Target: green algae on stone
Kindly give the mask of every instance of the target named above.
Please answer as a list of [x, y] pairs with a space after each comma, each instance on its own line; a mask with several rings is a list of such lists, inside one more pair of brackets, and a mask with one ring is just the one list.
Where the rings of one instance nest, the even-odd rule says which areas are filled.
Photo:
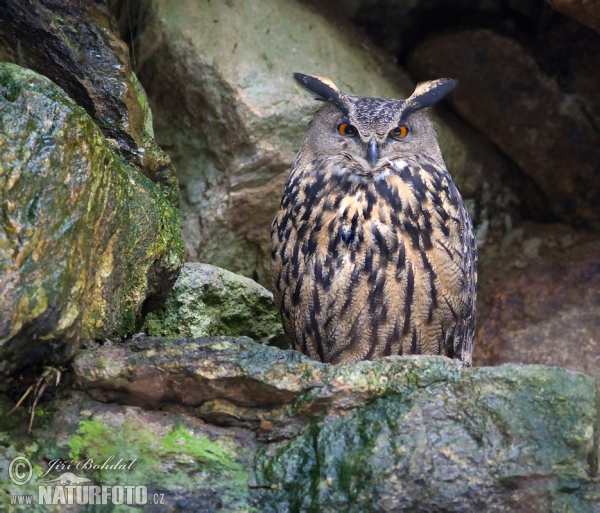
[[142, 164], [141, 168], [144, 174], [157, 184], [165, 198], [173, 205], [179, 206], [179, 186], [175, 169], [168, 154], [161, 149], [156, 142], [154, 136], [153, 119], [151, 110], [144, 89], [134, 73], [131, 72], [128, 79], [128, 83], [136, 98], [143, 115], [143, 126], [141, 130], [143, 137], [143, 146], [140, 150], [143, 155]]
[[[109, 459], [114, 464], [122, 458], [128, 467], [125, 479], [117, 484], [134, 485], [140, 484], [176, 487], [185, 490], [194, 486], [191, 476], [194, 472], [213, 473], [213, 484], [235, 488], [247, 486], [248, 475], [243, 464], [232, 458], [231, 449], [222, 447], [223, 443], [212, 441], [202, 434], [194, 434], [180, 422], [175, 424], [163, 436], [140, 422], [126, 420], [112, 424], [94, 418], [81, 422], [76, 434], [70, 440], [69, 457], [75, 461], [92, 460], [97, 463], [101, 463]], [[101, 468], [92, 470], [95, 479], [103, 484], [114, 484], [114, 470]], [[166, 464], [169, 459], [180, 464], [169, 468]]]
[[72, 356], [84, 339], [119, 337], [133, 333], [140, 320], [143, 303], [148, 296], [165, 296], [182, 264], [182, 244], [177, 210], [165, 200], [157, 186], [141, 174], [113, 149], [89, 116], [55, 84], [31, 71], [6, 63], [0, 65], [0, 251], [0, 287], [3, 291], [3, 307], [0, 319], [0, 370], [6, 375], [33, 365], [62, 363]]
[[116, 142], [126, 159], [159, 186], [167, 199], [177, 206], [178, 188], [176, 173], [168, 155], [159, 148], [154, 139], [145, 92], [132, 70], [128, 46], [119, 37], [106, 2], [84, 2], [54, 3], [51, 8], [39, 0], [29, 2], [11, 1], [3, 5], [0, 27], [0, 59], [28, 68], [48, 78], [58, 85], [81, 107], [89, 114], [106, 137]]
[[514, 511], [524, 502], [534, 511], [550, 511], [570, 503], [573, 511], [592, 512], [595, 504], [585, 499], [586, 491], [597, 489], [590, 479], [597, 466], [597, 442], [592, 433], [598, 422], [595, 383], [585, 375], [539, 366], [496, 368], [462, 370], [459, 380], [440, 372], [437, 380], [406, 393], [392, 394], [377, 399], [346, 415], [328, 420], [315, 420], [302, 435], [291, 441], [267, 447], [258, 453], [252, 484], [261, 488], [264, 511], [483, 511], [504, 507]]
[[148, 335], [174, 337], [247, 336], [259, 342], [286, 347], [288, 343], [283, 332], [280, 316], [275, 306], [272, 294], [253, 280], [208, 264], [187, 263], [183, 267], [170, 295], [166, 300], [164, 310], [148, 314], [143, 329]]
[[[259, 511], [463, 511], [518, 510], [519, 504], [532, 504], [532, 511], [569, 511], [591, 513], [600, 504], [597, 499], [598, 484], [591, 478], [597, 471], [599, 407], [597, 386], [594, 378], [559, 368], [531, 365], [465, 369], [457, 362], [441, 357], [391, 357], [344, 366], [333, 366], [313, 361], [294, 351], [284, 351], [252, 342], [249, 338], [218, 337], [203, 339], [140, 338], [129, 347], [104, 347], [80, 353], [73, 363], [77, 386], [99, 400], [164, 408], [176, 404], [189, 408], [204, 421], [251, 431], [259, 442], [249, 480]], [[98, 368], [101, 360], [110, 360], [109, 368]]]

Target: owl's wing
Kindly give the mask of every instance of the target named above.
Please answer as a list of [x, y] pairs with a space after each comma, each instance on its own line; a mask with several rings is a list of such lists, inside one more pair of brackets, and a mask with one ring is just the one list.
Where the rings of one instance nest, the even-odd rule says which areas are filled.
[[[274, 295], [274, 301], [280, 313], [285, 333], [291, 339], [292, 347], [297, 349], [295, 333], [291, 310], [291, 304], [292, 282], [296, 281], [303, 264], [299, 258], [298, 251], [297, 231], [293, 221], [293, 213], [290, 207], [290, 184], [291, 178], [288, 178], [279, 210], [271, 226], [271, 238], [273, 245], [271, 256], [271, 288]], [[294, 176], [297, 164], [295, 161], [290, 172], [290, 177]]]
[[464, 305], [463, 315], [457, 326], [457, 335], [454, 339], [454, 350], [455, 356], [460, 358], [465, 366], [472, 366], [472, 356], [474, 345], [476, 313], [476, 298], [478, 255], [473, 225], [469, 215], [463, 204], [461, 209], [464, 229], [464, 239], [463, 266], [465, 283], [462, 295], [462, 301]]

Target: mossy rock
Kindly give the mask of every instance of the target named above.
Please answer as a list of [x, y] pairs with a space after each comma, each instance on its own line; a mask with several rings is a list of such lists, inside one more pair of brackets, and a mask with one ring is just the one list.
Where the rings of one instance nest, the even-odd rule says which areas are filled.
[[[600, 505], [600, 485], [593, 476], [597, 469], [598, 390], [594, 379], [565, 369], [532, 365], [465, 369], [458, 363], [442, 357], [390, 357], [380, 361], [337, 366], [315, 362], [298, 353], [257, 344], [246, 338], [219, 337], [203, 339], [137, 339], [127, 346], [104, 346], [80, 352], [74, 363], [75, 382], [83, 391], [66, 391], [38, 408], [32, 436], [26, 436], [28, 415], [24, 407], [8, 418], [4, 413], [13, 405], [0, 400], [0, 501], [12, 493], [36, 493], [38, 481], [32, 480], [30, 488], [12, 486], [6, 475], [9, 462], [18, 455], [28, 456], [37, 476], [48, 469], [48, 462], [58, 458], [74, 462], [135, 461], [127, 471], [88, 468], [73, 472], [97, 485], [147, 485], [149, 494], [164, 493], [165, 503], [158, 511], [259, 511], [264, 512], [329, 511], [434, 511], [455, 512], [522, 511], [596, 513]], [[204, 408], [208, 403], [224, 405], [226, 399], [229, 409], [216, 416]], [[51, 479], [63, 472], [52, 470]], [[269, 431], [277, 437], [263, 437]]]
[[0, 65], [0, 199], [2, 207], [0, 226], [0, 284], [3, 306], [0, 317], [0, 373], [11, 374], [33, 365], [61, 364], [74, 355], [84, 340], [123, 337], [132, 334], [141, 323], [142, 306], [147, 297], [167, 295], [183, 262], [178, 212], [164, 197], [157, 186], [126, 161], [100, 131], [93, 121], [63, 90], [46, 78], [16, 65], [4, 63]]
[[275, 306], [272, 293], [251, 279], [208, 264], [185, 263], [163, 310], [149, 313], [142, 329], [150, 336], [177, 337], [247, 336], [258, 342], [285, 347], [289, 345], [283, 331], [280, 315]]
[[498, 510], [519, 511], [520, 505], [527, 504], [527, 511], [564, 511], [592, 513], [600, 505], [599, 488], [591, 479], [597, 468], [597, 442], [592, 434], [597, 427], [596, 389], [593, 378], [561, 369], [538, 366], [506, 366], [454, 372], [449, 365], [433, 361], [424, 365], [415, 366], [405, 375], [407, 387], [394, 391], [393, 378], [387, 393], [347, 415], [313, 419], [307, 431], [293, 440], [259, 450], [251, 483], [262, 491], [261, 511], [320, 511], [324, 512], [405, 511], [485, 512]]
[[[248, 486], [248, 472], [255, 449], [250, 437], [210, 426], [182, 413], [158, 414], [137, 408], [97, 403], [81, 392], [68, 391], [38, 409], [34, 430], [30, 436], [25, 435], [29, 418], [24, 408], [7, 419], [4, 414], [11, 405], [0, 397], [0, 510], [7, 512], [64, 512], [65, 504], [22, 506], [12, 504], [10, 496], [31, 495], [38, 501], [38, 486], [50, 487], [51, 497], [55, 497], [59, 482], [43, 482], [55, 479], [68, 472], [89, 480], [82, 484], [93, 486], [147, 486], [148, 503], [139, 507], [146, 511], [240, 511], [259, 512], [252, 505], [251, 491]], [[10, 463], [17, 455], [30, 459], [33, 471], [32, 479], [23, 486], [14, 485], [7, 474]], [[129, 511], [126, 506], [113, 505], [110, 499], [107, 505], [80, 506], [78, 511]]]
[[[89, 114], [105, 136], [115, 141], [125, 158], [158, 185], [167, 199], [177, 206], [179, 190], [175, 170], [168, 155], [159, 148], [154, 139], [151, 115], [144, 90], [133, 72], [128, 45], [119, 38], [119, 29], [115, 24], [107, 2], [85, 1], [65, 4], [55, 3], [50, 7], [40, 0], [25, 2], [18, 0], [5, 3], [0, 24], [0, 61], [10, 62], [34, 71], [48, 78], [58, 85], [81, 107]], [[117, 7], [117, 2], [110, 2], [111, 6]], [[128, 5], [126, 15], [130, 15]]]

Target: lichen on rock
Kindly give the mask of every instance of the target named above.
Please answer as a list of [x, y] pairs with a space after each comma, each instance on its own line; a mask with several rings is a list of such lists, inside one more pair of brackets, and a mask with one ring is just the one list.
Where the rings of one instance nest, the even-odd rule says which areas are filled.
[[142, 330], [152, 336], [178, 337], [241, 336], [247, 336], [258, 342], [286, 347], [288, 342], [284, 334], [279, 313], [275, 306], [272, 293], [251, 279], [208, 264], [186, 263], [183, 268], [162, 310], [149, 313]]
[[0, 239], [0, 287], [3, 291], [0, 325], [0, 356], [2, 372], [6, 374], [34, 365], [63, 363], [75, 354], [82, 341], [97, 338], [121, 337], [134, 333], [141, 320], [142, 308], [146, 297], [167, 295], [182, 263], [182, 246], [178, 212], [163, 196], [158, 187], [124, 159], [105, 138], [89, 116], [60, 88], [44, 77], [15, 65], [0, 63], [0, 201], [2, 208]]

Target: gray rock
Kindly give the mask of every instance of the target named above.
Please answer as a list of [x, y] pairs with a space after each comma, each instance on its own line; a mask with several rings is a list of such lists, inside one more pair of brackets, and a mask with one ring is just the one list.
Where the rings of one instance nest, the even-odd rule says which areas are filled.
[[188, 263], [183, 267], [170, 295], [166, 300], [164, 309], [147, 315], [142, 331], [151, 336], [178, 337], [190, 337], [194, 338], [225, 335], [236, 336], [245, 335], [258, 342], [286, 347], [290, 344], [284, 334], [280, 316], [274, 302], [272, 293], [251, 279], [208, 264]]
[[[258, 6], [242, 2], [213, 2], [200, 5], [190, 0], [169, 3], [145, 0], [135, 46], [139, 64], [138, 74], [147, 91], [154, 114], [157, 141], [168, 150], [176, 165], [181, 186], [181, 215], [187, 260], [207, 262], [253, 278], [263, 285], [269, 284], [270, 225], [276, 213], [289, 170], [309, 119], [319, 105], [292, 80], [292, 73], [298, 71], [330, 77], [342, 90], [366, 96], [406, 98], [414, 89], [413, 81], [394, 65], [390, 58], [370, 48], [364, 37], [349, 29], [341, 30], [310, 7], [296, 2], [269, 0]], [[458, 120], [436, 116], [442, 153], [457, 185], [469, 205], [483, 241], [485, 231], [489, 224], [502, 228], [516, 198], [500, 182], [508, 167], [492, 146]]]
[[315, 362], [298, 353], [259, 345], [246, 338], [222, 338], [183, 340], [149, 338], [139, 340], [129, 347], [104, 347], [81, 353], [74, 361], [76, 384], [98, 400], [172, 409], [176, 403], [209, 422], [253, 430], [264, 445], [250, 446], [255, 456], [249, 470], [249, 496], [260, 511], [489, 511], [495, 509], [513, 511], [572, 511], [591, 512], [600, 505], [599, 485], [591, 480], [597, 469], [598, 390], [594, 379], [578, 373], [535, 365], [464, 369], [457, 363], [441, 357], [394, 357], [346, 366], [332, 366]]
[[146, 298], [166, 296], [182, 264], [182, 246], [178, 212], [162, 195], [158, 187], [127, 162], [104, 137], [90, 117], [57, 86], [45, 77], [11, 64], [3, 63], [0, 68], [0, 203], [2, 210], [0, 237], [0, 289], [2, 293], [0, 316], [0, 373], [14, 373], [33, 365], [48, 364], [60, 365], [73, 356], [83, 340], [127, 336], [141, 324], [142, 307]]

